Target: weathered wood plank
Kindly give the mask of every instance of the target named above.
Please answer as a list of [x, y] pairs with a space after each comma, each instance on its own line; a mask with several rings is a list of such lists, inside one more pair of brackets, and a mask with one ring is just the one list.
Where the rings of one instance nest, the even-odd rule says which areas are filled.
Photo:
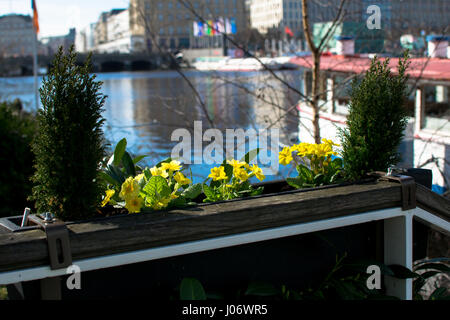
[[[85, 258], [179, 243], [251, 231], [325, 219], [386, 208], [401, 206], [400, 184], [385, 182], [364, 184], [303, 192], [296, 192], [199, 206], [185, 210], [176, 210], [151, 214], [139, 214], [122, 217], [114, 217], [95, 221], [68, 225], [73, 258], [74, 260]], [[42, 231], [37, 230], [13, 234], [0, 234], [0, 271], [48, 264], [45, 236]]]
[[450, 222], [450, 199], [444, 197], [417, 183], [417, 188], [416, 195], [418, 206], [427, 211], [432, 213], [449, 222]]

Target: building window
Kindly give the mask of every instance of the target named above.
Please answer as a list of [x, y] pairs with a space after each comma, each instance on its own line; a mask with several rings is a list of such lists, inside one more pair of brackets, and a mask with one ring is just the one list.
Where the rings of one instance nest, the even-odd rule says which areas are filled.
[[425, 110], [424, 115], [423, 128], [435, 132], [443, 132], [447, 134], [450, 133], [450, 86], [439, 85], [437, 86], [425, 86]]

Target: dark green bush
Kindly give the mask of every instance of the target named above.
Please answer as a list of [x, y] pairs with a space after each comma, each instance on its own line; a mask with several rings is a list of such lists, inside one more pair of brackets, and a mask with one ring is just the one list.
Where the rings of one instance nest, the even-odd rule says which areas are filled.
[[407, 123], [407, 117], [405, 103], [407, 97], [406, 86], [408, 77], [406, 73], [408, 66], [408, 52], [403, 58], [399, 59], [398, 70], [398, 75], [392, 74], [389, 65], [389, 58], [382, 63], [375, 57], [372, 61], [370, 68], [362, 80], [357, 79], [353, 81], [350, 95], [349, 114], [347, 118], [347, 128], [340, 131], [343, 150], [342, 154], [346, 173], [351, 180], [359, 179], [371, 171], [386, 171], [390, 165], [395, 165], [401, 159], [397, 151], [399, 145], [402, 139]]
[[33, 150], [36, 156], [33, 193], [31, 198], [36, 201], [36, 207], [40, 213], [48, 211], [65, 220], [76, 220], [91, 217], [95, 212], [95, 208], [101, 200], [102, 190], [101, 184], [97, 178], [99, 171], [99, 165], [104, 155], [102, 124], [104, 120], [101, 115], [106, 97], [100, 93], [101, 82], [95, 82], [95, 75], [90, 75], [90, 56], [82, 67], [76, 65], [76, 56], [73, 46], [65, 56], [61, 47], [57, 53], [48, 77], [44, 80], [40, 92], [43, 109], [38, 113], [39, 132], [33, 144]]
[[20, 215], [26, 206], [32, 207], [31, 203], [27, 202], [27, 198], [31, 193], [31, 184], [29, 179], [33, 173], [33, 162], [34, 156], [31, 150], [31, 142], [36, 133], [37, 129], [36, 122], [34, 116], [21, 110], [21, 102], [17, 100], [11, 103], [7, 102], [0, 103], [0, 167], [3, 171], [0, 175], [0, 217], [15, 215]]

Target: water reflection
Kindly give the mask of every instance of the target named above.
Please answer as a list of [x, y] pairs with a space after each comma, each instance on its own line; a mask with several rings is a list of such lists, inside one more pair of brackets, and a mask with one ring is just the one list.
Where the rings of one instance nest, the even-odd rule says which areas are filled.
[[[152, 165], [169, 156], [177, 142], [171, 142], [171, 133], [178, 128], [186, 128], [193, 135], [193, 121], [202, 121], [204, 130], [210, 127], [205, 111], [215, 126], [225, 134], [225, 129], [248, 128], [258, 129], [267, 127], [280, 128], [281, 143], [287, 144], [298, 137], [298, 118], [294, 108], [286, 115], [286, 111], [294, 105], [298, 98], [295, 93], [286, 89], [284, 85], [266, 73], [202, 73], [194, 71], [185, 72], [190, 84], [174, 71], [165, 72], [144, 72], [99, 74], [97, 79], [103, 82], [102, 92], [108, 96], [103, 116], [105, 117], [105, 136], [114, 146], [121, 138], [126, 137], [131, 151], [136, 154], [149, 154], [145, 165]], [[17, 98], [24, 99], [26, 108], [33, 109], [33, 77], [10, 79], [0, 79], [0, 97]], [[297, 88], [301, 88], [301, 71], [296, 71], [278, 72], [282, 78]], [[203, 165], [192, 165], [191, 169], [196, 180], [207, 177], [211, 166]], [[191, 86], [195, 87], [204, 104], [204, 108], [198, 101]]]

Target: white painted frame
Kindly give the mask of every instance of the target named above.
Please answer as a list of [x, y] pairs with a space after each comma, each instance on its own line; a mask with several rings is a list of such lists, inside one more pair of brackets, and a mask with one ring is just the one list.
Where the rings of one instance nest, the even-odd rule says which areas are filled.
[[[384, 238], [385, 264], [399, 264], [408, 268], [412, 269], [412, 221], [414, 216], [427, 222], [445, 232], [450, 233], [450, 223], [420, 208], [404, 211], [400, 208], [392, 208], [311, 222], [244, 233], [160, 247], [85, 259], [73, 261], [73, 264], [79, 266], [82, 272], [125, 265], [200, 252], [269, 240], [343, 227], [375, 221], [384, 220], [385, 226]], [[51, 270], [49, 266], [43, 266], [3, 272], [0, 273], [0, 285], [12, 284], [27, 281], [58, 277], [66, 274], [66, 269]], [[401, 280], [386, 277], [385, 281], [388, 295], [393, 295], [405, 300], [412, 300], [412, 279]]]

